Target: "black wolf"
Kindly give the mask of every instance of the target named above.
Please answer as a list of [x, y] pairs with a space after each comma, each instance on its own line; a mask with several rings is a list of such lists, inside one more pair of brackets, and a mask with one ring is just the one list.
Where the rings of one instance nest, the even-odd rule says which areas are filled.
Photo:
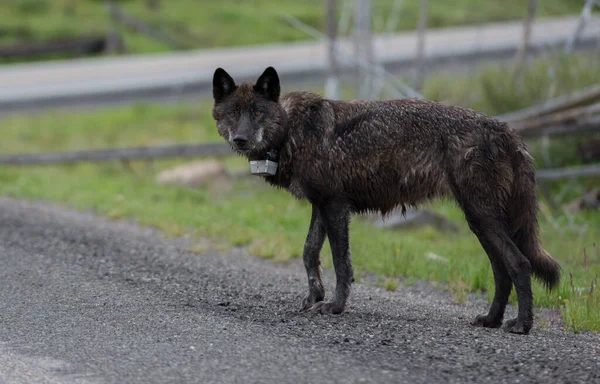
[[[537, 211], [538, 207], [533, 161], [520, 137], [505, 123], [471, 110], [429, 101], [410, 99], [379, 101], [333, 101], [308, 92], [292, 92], [280, 96], [280, 81], [275, 69], [269, 66], [255, 82], [237, 85], [229, 74], [221, 68], [215, 70], [213, 80], [213, 114], [219, 134], [229, 142], [235, 151], [251, 160], [262, 160], [271, 155], [279, 164], [276, 174], [264, 177], [271, 185], [283, 188], [299, 199], [307, 199], [312, 205], [312, 217], [303, 252], [303, 259], [307, 274], [309, 290], [302, 303], [302, 310], [338, 314], [344, 311], [353, 278], [349, 245], [349, 223], [351, 214], [377, 210], [385, 215], [397, 206], [414, 206], [432, 198], [453, 197], [464, 212], [467, 222], [490, 259], [495, 281], [495, 295], [488, 314], [477, 316], [472, 325], [500, 328], [513, 283], [518, 297], [518, 317], [505, 323], [504, 330], [527, 335], [533, 324], [531, 274], [542, 280], [549, 289], [560, 281], [560, 265], [542, 248], [538, 235]], [[330, 242], [336, 278], [335, 292], [331, 301], [325, 301], [320, 268], [320, 252], [327, 236]]]

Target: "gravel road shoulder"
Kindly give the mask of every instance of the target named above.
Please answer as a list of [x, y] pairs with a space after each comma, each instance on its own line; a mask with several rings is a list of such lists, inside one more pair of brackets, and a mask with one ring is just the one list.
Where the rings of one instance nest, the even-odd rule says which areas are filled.
[[[28, 375], [53, 383], [182, 382], [280, 382], [404, 382], [419, 383], [456, 382], [585, 383], [600, 382], [600, 335], [589, 331], [574, 335], [549, 322], [548, 328], [535, 325], [530, 335], [523, 336], [469, 326], [469, 319], [488, 308], [484, 301], [456, 306], [447, 293], [419, 285], [390, 292], [368, 285], [354, 284], [346, 312], [337, 316], [320, 316], [297, 312], [306, 287], [304, 271], [300, 263], [276, 264], [249, 256], [244, 250], [199, 255], [186, 251], [186, 240], [167, 240], [156, 231], [44, 204], [0, 198], [0, 328], [0, 381], [8, 383], [27, 382]], [[329, 295], [335, 281], [327, 273], [327, 287]], [[508, 316], [516, 314], [511, 307]]]

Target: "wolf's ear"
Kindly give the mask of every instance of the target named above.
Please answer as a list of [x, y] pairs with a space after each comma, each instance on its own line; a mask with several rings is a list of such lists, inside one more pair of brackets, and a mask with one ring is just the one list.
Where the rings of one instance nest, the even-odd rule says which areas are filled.
[[225, 70], [221, 68], [217, 68], [214, 73], [213, 80], [213, 97], [216, 102], [221, 101], [234, 92], [237, 87], [233, 79]]
[[270, 100], [276, 102], [278, 101], [280, 94], [280, 83], [278, 75], [276, 71], [273, 67], [268, 67], [261, 75], [256, 82], [254, 86], [254, 90], [260, 94], [261, 94]]

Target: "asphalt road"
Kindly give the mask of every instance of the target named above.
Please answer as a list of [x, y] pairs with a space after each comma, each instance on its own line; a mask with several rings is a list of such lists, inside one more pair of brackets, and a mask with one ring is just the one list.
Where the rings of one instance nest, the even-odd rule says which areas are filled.
[[[447, 294], [422, 286], [402, 288], [393, 293], [363, 285], [355, 285], [347, 311], [340, 316], [315, 316], [296, 312], [305, 289], [304, 270], [298, 262], [282, 266], [250, 257], [242, 251], [197, 255], [186, 251], [186, 240], [166, 240], [154, 231], [57, 208], [0, 198], [0, 383], [371, 383], [507, 382], [600, 383], [600, 336], [594, 333], [570, 334], [557, 327], [535, 327], [529, 336], [508, 335], [502, 331], [469, 327], [468, 320], [487, 307], [482, 302], [454, 306]], [[327, 280], [329, 293], [333, 283], [330, 273]]]
[[[238, 81], [254, 81], [267, 66], [276, 66], [286, 90], [305, 88], [311, 84], [322, 84], [327, 71], [327, 48], [324, 41], [313, 41], [291, 43], [136, 55], [0, 65], [0, 112], [5, 113], [59, 107], [85, 106], [90, 107], [107, 106], [142, 100], [169, 102], [210, 95], [214, 70], [221, 65]], [[512, 58], [522, 39], [522, 20], [427, 30], [425, 54], [429, 70], [482, 61]], [[378, 61], [389, 70], [402, 71], [413, 67], [417, 43], [417, 31], [408, 31], [403, 33], [375, 36], [373, 44], [374, 54]], [[532, 27], [530, 44], [533, 50], [543, 50], [549, 47], [562, 48], [575, 31], [580, 16], [536, 19]], [[597, 49], [600, 31], [600, 19], [591, 18], [583, 31], [577, 48]], [[354, 77], [352, 60], [342, 59], [339, 64], [346, 76]], [[341, 38], [340, 42], [346, 52], [353, 52], [352, 41]]]

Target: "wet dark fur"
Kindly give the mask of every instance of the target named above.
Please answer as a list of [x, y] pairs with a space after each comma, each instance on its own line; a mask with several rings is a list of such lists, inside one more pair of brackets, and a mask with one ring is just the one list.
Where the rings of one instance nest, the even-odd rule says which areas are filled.
[[[533, 324], [531, 275], [538, 277], [550, 288], [556, 286], [560, 278], [560, 266], [542, 247], [539, 240], [537, 218], [538, 203], [532, 158], [518, 135], [504, 123], [470, 110], [434, 102], [410, 99], [383, 101], [331, 101], [309, 92], [294, 92], [281, 95], [278, 73], [269, 66], [254, 84], [238, 84], [222, 69], [216, 69], [213, 81], [214, 115], [220, 135], [229, 141], [235, 150], [252, 160], [265, 158], [268, 151], [278, 150], [279, 173], [265, 178], [272, 185], [283, 188], [299, 199], [307, 199], [312, 205], [312, 217], [303, 255], [308, 278], [309, 292], [302, 302], [302, 309], [323, 313], [340, 313], [344, 310], [353, 276], [349, 246], [349, 221], [352, 213], [379, 211], [384, 214], [399, 206], [414, 206], [433, 198], [453, 197], [464, 212], [469, 226], [478, 238], [492, 265], [496, 287], [494, 299], [488, 314], [478, 316], [471, 324], [487, 327], [501, 327], [509, 294], [514, 283], [518, 298], [518, 318], [505, 322], [505, 331], [528, 334]], [[330, 242], [337, 282], [332, 301], [324, 301], [319, 255], [327, 235]]]

